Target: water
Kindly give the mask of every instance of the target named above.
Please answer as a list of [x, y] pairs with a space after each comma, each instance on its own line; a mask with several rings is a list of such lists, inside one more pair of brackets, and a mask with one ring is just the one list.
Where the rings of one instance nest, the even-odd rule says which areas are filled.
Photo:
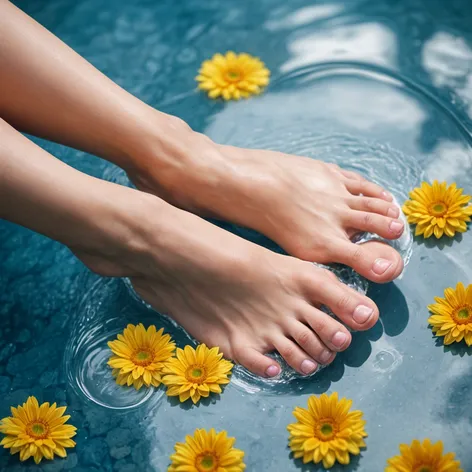
[[[388, 187], [400, 203], [420, 180], [437, 178], [456, 182], [472, 194], [472, 59], [471, 10], [466, 1], [384, 1], [321, 2], [268, 0], [254, 2], [203, 0], [114, 2], [53, 0], [47, 3], [22, 1], [16, 2], [120, 84], [158, 109], [178, 115], [219, 142], [257, 148], [268, 148], [323, 159], [357, 171]], [[401, 280], [384, 286], [370, 286], [369, 293], [381, 310], [381, 320], [370, 332], [354, 334], [352, 346], [329, 367], [309, 379], [295, 378], [288, 369], [275, 383], [257, 379], [238, 368], [224, 394], [196, 407], [181, 406], [166, 398], [162, 393], [118, 389], [102, 364], [108, 355], [106, 343], [129, 322], [156, 322], [183, 344], [193, 341], [170, 320], [156, 316], [146, 305], [134, 298], [123, 281], [104, 280], [86, 272], [64, 247], [25, 230], [0, 222], [0, 316], [0, 417], [32, 393], [45, 401], [67, 403], [78, 431], [77, 446], [66, 460], [34, 466], [0, 451], [1, 471], [165, 471], [174, 444], [197, 427], [227, 429], [246, 453], [247, 470], [268, 471], [322, 470], [295, 462], [288, 456], [286, 428], [294, 405], [305, 405], [308, 395], [334, 391], [353, 399], [355, 407], [364, 410], [369, 434], [366, 451], [349, 466], [332, 470], [376, 472], [383, 469], [387, 458], [397, 453], [398, 444], [427, 436], [444, 441], [446, 449], [456, 451], [464, 470], [472, 470], [472, 387], [471, 350], [461, 345], [445, 348], [434, 340], [427, 326], [427, 304], [448, 286], [472, 281], [472, 239], [470, 231], [452, 240], [435, 242], [404, 239], [398, 248], [410, 262]], [[256, 99], [227, 105], [211, 102], [195, 91], [193, 78], [201, 61], [216, 52], [215, 43], [220, 51], [235, 49], [260, 55], [274, 74], [269, 91]], [[126, 184], [123, 174], [111, 165], [79, 152], [36, 140], [60, 158], [88, 173]], [[255, 233], [226, 226], [249, 239], [268, 245], [268, 241]], [[365, 290], [364, 280], [342, 273], [357, 289]]]

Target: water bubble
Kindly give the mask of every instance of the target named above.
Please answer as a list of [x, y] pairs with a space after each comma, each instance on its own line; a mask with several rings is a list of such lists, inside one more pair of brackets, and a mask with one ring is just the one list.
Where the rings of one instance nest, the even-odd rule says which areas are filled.
[[375, 356], [372, 363], [373, 371], [381, 373], [387, 373], [391, 372], [397, 368], [401, 364], [403, 359], [399, 352], [392, 348], [384, 349], [378, 352]]

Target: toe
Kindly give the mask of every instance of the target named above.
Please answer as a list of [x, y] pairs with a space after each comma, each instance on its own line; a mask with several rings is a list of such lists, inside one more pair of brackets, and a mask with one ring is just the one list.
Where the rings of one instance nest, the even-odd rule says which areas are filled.
[[380, 214], [354, 210], [348, 210], [345, 214], [343, 220], [345, 226], [353, 230], [367, 232], [375, 234], [387, 239], [397, 239], [402, 235], [404, 228], [403, 222], [399, 220], [379, 215]]
[[253, 373], [262, 377], [275, 377], [281, 373], [281, 369], [277, 362], [261, 353], [252, 347], [241, 347], [235, 351], [234, 357], [237, 362]]
[[[344, 284], [337, 281], [326, 280], [318, 283], [313, 296], [318, 301], [329, 308], [337, 317], [354, 330], [366, 330], [370, 328], [377, 322], [379, 314], [378, 309], [374, 302], [367, 297]], [[333, 339], [338, 342], [342, 338], [341, 334], [346, 334], [347, 330], [329, 316], [321, 312], [324, 317], [320, 319], [320, 315], [313, 316], [317, 325], [314, 329], [323, 341], [330, 347], [334, 344]], [[348, 344], [342, 346], [342, 350], [346, 348]], [[323, 330], [320, 334], [319, 330]]]
[[274, 346], [280, 354], [291, 367], [301, 374], [306, 375], [310, 374], [316, 371], [318, 367], [318, 364], [294, 342], [286, 337], [280, 335], [274, 342]]
[[328, 359], [327, 351], [333, 353], [343, 351], [349, 347], [351, 340], [351, 335], [346, 327], [332, 317], [313, 306], [309, 306], [302, 312], [302, 319], [317, 335], [326, 351], [320, 353], [313, 353], [313, 357], [321, 364], [325, 364], [334, 360], [334, 356]]
[[361, 211], [365, 212], [374, 213], [381, 215], [387, 216], [391, 218], [398, 218], [400, 215], [400, 208], [393, 203], [378, 198], [374, 198], [359, 196], [353, 196], [349, 198], [348, 197], [347, 202], [348, 206], [353, 210]]
[[372, 281], [379, 283], [383, 283], [391, 281], [400, 275], [403, 269], [403, 261], [399, 253], [391, 247], [384, 243], [372, 241], [362, 244], [357, 244], [339, 239], [332, 242], [328, 250], [331, 260], [351, 267], [361, 275]]
[[[332, 349], [330, 349], [322, 342], [317, 334], [304, 323], [293, 319], [290, 324], [289, 331], [293, 340], [297, 343], [299, 347], [318, 363], [324, 365], [328, 364], [334, 360], [335, 354]], [[309, 323], [309, 312], [304, 315], [305, 323]], [[317, 310], [314, 308], [307, 306], [307, 313], [308, 309]]]
[[344, 183], [347, 189], [351, 194], [356, 195], [362, 195], [368, 197], [372, 197], [382, 199], [392, 203], [393, 199], [391, 194], [378, 185], [365, 179], [353, 179], [347, 178]]

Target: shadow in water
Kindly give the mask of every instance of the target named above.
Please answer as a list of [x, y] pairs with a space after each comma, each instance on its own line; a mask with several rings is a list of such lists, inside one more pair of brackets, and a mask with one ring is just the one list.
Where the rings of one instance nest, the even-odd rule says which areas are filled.
[[282, 388], [281, 384], [278, 388], [281, 394], [298, 392], [302, 394], [315, 394], [319, 395], [328, 391], [332, 383], [335, 383], [343, 377], [345, 369], [345, 364], [342, 359], [342, 357], [338, 355], [333, 362], [333, 363], [328, 366], [317, 373], [313, 377], [307, 378], [302, 378], [293, 380], [287, 383]]
[[[369, 358], [372, 351], [371, 341], [369, 332], [357, 332], [352, 334], [352, 340], [351, 344], [347, 350], [339, 354], [338, 357], [346, 365], [350, 367], [361, 367]], [[379, 326], [381, 326], [379, 322], [371, 329], [375, 329]]]
[[443, 347], [444, 353], [449, 353], [455, 356], [463, 357], [466, 356], [472, 356], [472, 346], [468, 347], [464, 340], [458, 343], [454, 343], [450, 345], [444, 345], [444, 337], [438, 337], [433, 334], [432, 336], [435, 341], [435, 345], [438, 347]]
[[[419, 246], [424, 245], [427, 249], [436, 248], [443, 250], [446, 246], [451, 247], [455, 244], [461, 242], [463, 238], [462, 233], [456, 233], [453, 238], [446, 236], [442, 236], [439, 240], [433, 236], [429, 238], [425, 238], [422, 236], [414, 236], [414, 240]], [[414, 226], [411, 226], [414, 235], [415, 228]]]
[[212, 394], [208, 397], [204, 398], [202, 397], [198, 403], [194, 404], [191, 399], [189, 399], [181, 404], [179, 397], [170, 397], [166, 396], [168, 404], [172, 407], [177, 407], [177, 406], [186, 411], [190, 410], [193, 408], [207, 407], [211, 405], [215, 404], [220, 400], [221, 396], [218, 394]]
[[[381, 285], [372, 285], [367, 295], [377, 304], [380, 314], [380, 321], [386, 334], [391, 337], [397, 336], [405, 330], [409, 321], [409, 312], [407, 303], [403, 294], [397, 286], [393, 283]], [[375, 330], [371, 329], [371, 334], [375, 335]]]
[[[344, 465], [336, 463], [333, 467], [329, 469], [332, 472], [351, 472], [359, 470], [359, 464], [362, 458], [362, 454], [355, 456], [350, 455], [350, 462], [348, 465]], [[322, 463], [316, 464], [312, 462], [306, 464], [305, 465], [301, 459], [293, 459], [293, 455], [294, 454], [290, 453], [290, 457], [294, 462], [296, 468], [303, 472], [322, 472], [326, 470], [323, 466]]]
[[409, 312], [406, 300], [402, 293], [394, 283], [382, 285], [371, 285], [368, 295], [377, 305], [379, 309], [380, 315], [379, 321], [369, 331], [356, 332], [352, 333], [352, 340], [351, 345], [346, 351], [339, 355], [345, 364], [351, 367], [361, 367], [368, 359], [372, 351], [371, 342], [377, 341], [384, 333], [391, 337], [400, 335], [405, 329], [409, 320]]

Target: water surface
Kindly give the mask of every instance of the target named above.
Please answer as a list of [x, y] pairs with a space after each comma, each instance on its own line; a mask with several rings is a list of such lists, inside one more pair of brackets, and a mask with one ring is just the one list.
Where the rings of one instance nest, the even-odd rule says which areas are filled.
[[[33, 2], [24, 0], [15, 2], [117, 82], [152, 106], [178, 115], [219, 142], [250, 147], [276, 149], [334, 162], [355, 170], [389, 187], [400, 202], [420, 180], [437, 178], [456, 182], [472, 194], [472, 32], [472, 9], [466, 0], [321, 2], [295, 0], [225, 1], [212, 0], [109, 2], [101, 0]], [[5, 222], [0, 222], [0, 394], [0, 417], [9, 415], [9, 406], [24, 402], [28, 395], [69, 405], [73, 424], [78, 427], [77, 446], [66, 459], [36, 466], [0, 451], [0, 469], [10, 472], [87, 471], [165, 471], [174, 444], [197, 427], [227, 429], [244, 451], [249, 471], [323, 470], [293, 461], [288, 453], [286, 425], [294, 420], [290, 413], [295, 405], [304, 405], [309, 395], [335, 391], [354, 400], [355, 407], [364, 410], [369, 434], [366, 451], [349, 466], [332, 470], [380, 472], [387, 458], [397, 453], [398, 444], [427, 436], [444, 441], [446, 449], [456, 451], [464, 470], [472, 470], [472, 353], [462, 345], [446, 348], [435, 341], [428, 327], [426, 305], [447, 286], [472, 282], [472, 232], [438, 244], [416, 240], [406, 274], [393, 284], [369, 287], [369, 294], [381, 309], [381, 318], [372, 331], [354, 334], [352, 346], [329, 367], [310, 379], [266, 383], [238, 371], [223, 395], [195, 408], [180, 407], [158, 392], [121, 391], [105, 374], [106, 342], [129, 322], [155, 322], [174, 334], [181, 345], [192, 341], [170, 321], [160, 317], [136, 300], [122, 281], [101, 279], [85, 271], [68, 250], [45, 238]], [[261, 56], [273, 73], [273, 82], [265, 95], [242, 103], [213, 103], [194, 91], [194, 75], [201, 61], [228, 48]], [[50, 143], [35, 140], [53, 154], [87, 173], [126, 184], [122, 174], [114, 167], [91, 156]], [[255, 233], [227, 226], [232, 230], [263, 245], [269, 243]]]

